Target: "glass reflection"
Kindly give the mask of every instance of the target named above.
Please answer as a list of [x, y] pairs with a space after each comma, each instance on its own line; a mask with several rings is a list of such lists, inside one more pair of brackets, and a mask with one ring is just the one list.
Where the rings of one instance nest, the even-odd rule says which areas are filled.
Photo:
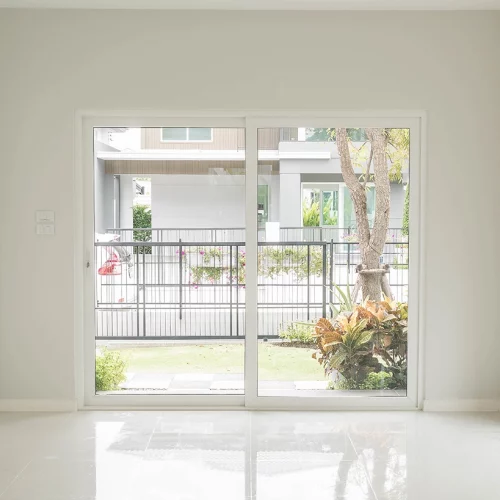
[[347, 499], [354, 500], [377, 499], [375, 492], [383, 498], [406, 499], [406, 428], [393, 424], [374, 424], [354, 425], [329, 415], [300, 414], [300, 418], [293, 414], [269, 413], [204, 413], [189, 414], [182, 412], [139, 418], [134, 415], [108, 422], [97, 422], [95, 428], [96, 452], [96, 499], [158, 499], [162, 498], [189, 499], [247, 499], [272, 500], [281, 498], [296, 499], [309, 498], [313, 493], [315, 500]]

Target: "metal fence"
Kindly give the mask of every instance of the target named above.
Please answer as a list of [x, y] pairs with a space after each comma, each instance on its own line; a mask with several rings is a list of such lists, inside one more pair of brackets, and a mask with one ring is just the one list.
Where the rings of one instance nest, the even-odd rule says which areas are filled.
[[[96, 337], [102, 339], [237, 339], [245, 336], [244, 306], [245, 302], [245, 269], [246, 259], [244, 242], [156, 242], [151, 243], [133, 242], [95, 242], [95, 260], [97, 272], [95, 296]], [[346, 290], [355, 283], [355, 266], [361, 261], [357, 242], [306, 242], [302, 241], [271, 243], [259, 242], [258, 251], [258, 338], [276, 338], [290, 322], [312, 320], [330, 315], [329, 303], [339, 304], [338, 296], [334, 291], [334, 284]], [[400, 301], [407, 301], [408, 269], [408, 242], [386, 242], [382, 261], [391, 264], [390, 281], [395, 298]]]
[[[241, 241], [245, 241], [245, 228], [202, 228], [198, 229], [188, 228], [154, 228], [136, 229], [108, 228], [107, 233], [119, 235], [121, 241], [129, 242], [137, 240], [137, 235], [141, 235], [146, 241], [161, 242], [179, 242], [177, 241], [200, 243], [223, 243]], [[352, 228], [324, 227], [282, 227], [279, 231], [279, 242], [321, 242], [328, 241], [343, 242], [356, 242], [356, 230]], [[389, 228], [387, 234], [387, 241], [396, 242], [405, 240], [401, 228]], [[258, 231], [258, 240], [262, 242], [266, 241], [266, 229], [261, 227]]]

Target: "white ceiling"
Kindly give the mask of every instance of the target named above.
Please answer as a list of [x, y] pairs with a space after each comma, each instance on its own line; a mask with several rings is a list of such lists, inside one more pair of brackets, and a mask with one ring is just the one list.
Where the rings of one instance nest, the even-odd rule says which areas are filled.
[[500, 9], [500, 0], [0, 0], [0, 8], [61, 8], [84, 9], [153, 9], [200, 10], [204, 9], [219, 10], [477, 10]]

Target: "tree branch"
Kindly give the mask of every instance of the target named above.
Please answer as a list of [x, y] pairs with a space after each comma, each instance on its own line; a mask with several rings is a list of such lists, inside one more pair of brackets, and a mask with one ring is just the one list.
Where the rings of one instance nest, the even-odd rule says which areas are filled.
[[339, 154], [343, 178], [350, 192], [355, 211], [359, 242], [361, 248], [367, 248], [370, 243], [370, 232], [368, 220], [366, 192], [354, 171], [351, 160], [347, 133], [347, 129], [339, 127], [336, 131], [336, 141]]
[[374, 225], [371, 233], [370, 244], [371, 249], [379, 255], [383, 252], [389, 224], [390, 206], [390, 183], [386, 152], [386, 137], [384, 129], [366, 129], [371, 140], [372, 148], [374, 155], [375, 194], [376, 198], [375, 203], [376, 208]]
[[367, 164], [366, 174], [365, 175], [364, 186], [363, 186], [366, 192], [367, 183], [369, 178], [369, 177], [371, 166], [372, 161], [373, 157], [373, 149], [374, 148], [370, 147], [370, 155]]

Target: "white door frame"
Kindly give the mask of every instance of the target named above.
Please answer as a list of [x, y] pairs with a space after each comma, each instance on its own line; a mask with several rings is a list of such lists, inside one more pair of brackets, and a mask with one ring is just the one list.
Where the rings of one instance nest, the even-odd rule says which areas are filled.
[[[134, 111], [111, 112], [93, 111], [77, 111], [75, 127], [75, 252], [75, 330], [76, 382], [79, 409], [111, 408], [130, 409], [186, 408], [277, 409], [328, 409], [332, 410], [367, 409], [417, 409], [423, 406], [423, 336], [422, 332], [423, 302], [421, 298], [423, 287], [422, 257], [425, 244], [422, 227], [424, 206], [426, 113], [422, 111], [299, 111], [268, 111], [194, 112], [138, 110]], [[383, 398], [331, 397], [278, 397], [258, 396], [257, 315], [257, 194], [258, 187], [257, 150], [257, 128], [305, 126], [322, 128], [343, 126], [348, 128], [363, 127], [410, 128], [410, 176], [412, 187], [410, 194], [410, 215], [412, 222], [410, 241], [409, 298], [410, 305], [408, 356], [408, 389], [406, 397]], [[95, 380], [94, 289], [95, 271], [93, 259], [94, 225], [93, 185], [94, 177], [93, 127], [178, 127], [246, 127], [246, 280], [245, 395], [94, 395]]]

